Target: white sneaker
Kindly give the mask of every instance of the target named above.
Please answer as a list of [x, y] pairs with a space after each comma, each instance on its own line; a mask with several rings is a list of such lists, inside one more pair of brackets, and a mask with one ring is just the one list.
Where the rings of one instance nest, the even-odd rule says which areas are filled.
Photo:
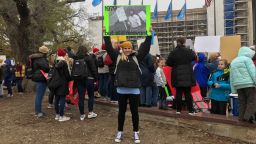
[[8, 93], [7, 97], [13, 97], [13, 95], [9, 94]]
[[195, 116], [197, 114], [194, 112], [189, 112], [188, 114], [192, 116]]
[[80, 116], [80, 120], [83, 121], [85, 119], [86, 115], [84, 114]]
[[58, 121], [61, 122], [67, 121], [70, 120], [70, 117], [62, 116], [60, 116]]
[[48, 104], [47, 108], [50, 109], [54, 108], [54, 105], [52, 104]]
[[176, 110], [176, 114], [181, 114], [181, 112], [177, 111]]
[[115, 137], [115, 142], [118, 143], [120, 143], [122, 141], [123, 137], [123, 132], [122, 131], [118, 131], [117, 134], [116, 139]]
[[89, 112], [88, 117], [89, 119], [94, 118], [98, 117], [97, 116], [97, 114], [93, 112]]
[[134, 141], [136, 144], [140, 143], [139, 132], [134, 132]]
[[56, 113], [55, 120], [59, 120], [60, 116], [61, 115], [57, 114]]

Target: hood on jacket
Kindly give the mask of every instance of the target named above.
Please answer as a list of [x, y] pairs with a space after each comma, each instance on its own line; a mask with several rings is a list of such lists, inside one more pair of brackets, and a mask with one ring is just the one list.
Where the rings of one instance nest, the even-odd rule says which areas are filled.
[[206, 57], [205, 56], [203, 53], [199, 53], [198, 56], [198, 62], [202, 63], [203, 62], [204, 62]]
[[6, 59], [5, 62], [6, 65], [11, 65], [11, 59]]
[[240, 56], [245, 56], [250, 58], [251, 59], [252, 59], [255, 53], [256, 52], [252, 50], [248, 47], [241, 47], [239, 50], [238, 54], [238, 58]]

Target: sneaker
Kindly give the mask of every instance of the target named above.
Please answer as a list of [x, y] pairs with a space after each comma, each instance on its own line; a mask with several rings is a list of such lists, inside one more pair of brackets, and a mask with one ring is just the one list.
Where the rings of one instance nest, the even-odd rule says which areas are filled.
[[67, 121], [70, 120], [70, 117], [62, 116], [60, 116], [58, 121], [61, 122]]
[[115, 137], [115, 142], [118, 143], [120, 143], [122, 141], [123, 137], [123, 132], [122, 131], [118, 131], [117, 134], [116, 139]]
[[13, 95], [9, 94], [8, 93], [7, 97], [13, 97]]
[[192, 116], [195, 116], [197, 114], [194, 112], [189, 112], [188, 114]]
[[37, 113], [36, 117], [37, 115], [37, 118], [41, 118], [45, 116], [45, 114], [41, 112], [42, 113]]
[[52, 104], [48, 104], [47, 108], [50, 109], [54, 108], [54, 105]]
[[176, 110], [176, 114], [181, 114], [181, 112], [177, 111]]
[[139, 134], [139, 132], [134, 132], [134, 140], [135, 144], [136, 144], [140, 143]]
[[55, 120], [59, 120], [60, 116], [61, 115], [57, 114], [56, 113]]
[[25, 93], [21, 92], [18, 92], [19, 95], [23, 95]]
[[84, 114], [80, 116], [80, 120], [83, 121], [85, 119], [86, 115]]
[[94, 118], [98, 117], [97, 116], [97, 114], [93, 112], [89, 112], [88, 117], [89, 119]]

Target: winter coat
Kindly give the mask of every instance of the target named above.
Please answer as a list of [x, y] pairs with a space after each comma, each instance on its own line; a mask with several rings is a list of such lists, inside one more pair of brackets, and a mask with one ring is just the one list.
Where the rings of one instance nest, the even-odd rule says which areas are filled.
[[18, 65], [17, 63], [16, 68], [15, 74], [16, 78], [23, 79], [25, 76], [25, 65], [19, 64]]
[[5, 66], [4, 65], [0, 65], [0, 84], [2, 84], [2, 82], [4, 79], [4, 72]]
[[172, 69], [171, 82], [173, 87], [190, 87], [195, 85], [196, 83], [195, 76], [194, 78], [193, 68], [191, 63], [196, 59], [196, 55], [195, 54], [192, 50], [185, 48], [185, 46], [178, 46], [170, 53], [166, 62], [167, 65], [172, 67]]
[[[141, 86], [141, 82], [140, 77], [141, 79], [141, 74], [139, 68], [139, 67], [135, 62], [133, 58], [135, 56], [140, 64], [145, 56], [149, 53], [151, 41], [151, 36], [147, 36], [144, 42], [141, 44], [137, 54], [133, 53], [128, 56], [128, 60], [126, 61], [124, 61], [120, 60], [116, 68], [116, 72], [115, 81], [117, 87], [136, 88], [140, 88]], [[119, 53], [119, 51], [117, 51], [114, 49], [113, 48], [109, 36], [105, 36], [104, 38], [107, 52], [113, 61], [113, 63], [116, 63]]]
[[155, 70], [152, 58], [152, 55], [151, 54], [147, 54], [144, 58], [142, 62], [140, 62], [140, 67], [142, 72], [141, 79], [142, 85], [143, 87], [152, 86], [154, 85], [154, 78]]
[[[208, 81], [208, 85], [211, 87], [210, 94], [209, 93], [210, 99], [212, 99], [218, 101], [227, 101], [229, 97], [230, 91], [229, 73], [224, 74], [224, 70], [217, 69], [210, 77]], [[219, 88], [215, 88], [214, 85], [216, 83], [217, 83], [221, 86]]]
[[236, 93], [238, 89], [251, 87], [255, 87], [256, 85], [256, 69], [254, 64], [252, 60], [253, 55], [254, 57], [255, 52], [249, 48], [247, 47], [243, 47], [239, 49], [238, 56], [231, 62], [230, 71], [230, 77], [231, 87], [232, 93]]
[[15, 68], [12, 66], [11, 61], [10, 59], [6, 59], [5, 62], [4, 77], [4, 81], [7, 82], [8, 81], [12, 81], [14, 77], [12, 76], [14, 76]]
[[156, 72], [154, 78], [155, 82], [157, 86], [163, 86], [167, 84], [166, 77], [165, 76], [162, 68], [158, 67], [156, 70]]
[[32, 64], [32, 81], [37, 82], [46, 82], [46, 80], [42, 73], [39, 71], [42, 70], [46, 73], [48, 73], [50, 68], [49, 69], [49, 64], [45, 54], [40, 53], [36, 53], [29, 56], [30, 60], [31, 58]]
[[209, 85], [207, 84], [210, 72], [208, 68], [205, 65], [205, 55], [201, 53], [199, 53], [198, 56], [198, 62], [199, 63], [195, 64], [194, 71], [194, 75], [195, 73], [196, 80], [200, 87], [206, 87]]
[[[98, 67], [98, 73], [101, 74], [109, 73], [109, 66], [108, 65], [104, 65], [104, 67]], [[97, 60], [99, 57], [103, 57], [103, 63], [105, 59], [107, 55], [107, 54], [106, 50], [101, 50], [103, 51], [98, 52], [96, 58], [97, 56]]]
[[218, 67], [219, 62], [218, 58], [217, 60], [210, 62], [207, 64], [207, 68], [208, 68], [210, 73], [212, 73], [216, 71]]
[[97, 61], [95, 55], [91, 54], [90, 55], [86, 55], [85, 57], [86, 65], [87, 63], [88, 73], [88, 77], [89, 79], [93, 79], [97, 80], [98, 78], [98, 74]]
[[57, 63], [55, 65], [56, 70], [58, 71], [63, 83], [61, 86], [54, 90], [54, 94], [57, 95], [62, 96], [66, 96], [68, 94], [69, 90], [69, 82], [71, 79], [71, 77], [68, 69], [68, 65], [64, 58], [62, 57], [57, 57]]

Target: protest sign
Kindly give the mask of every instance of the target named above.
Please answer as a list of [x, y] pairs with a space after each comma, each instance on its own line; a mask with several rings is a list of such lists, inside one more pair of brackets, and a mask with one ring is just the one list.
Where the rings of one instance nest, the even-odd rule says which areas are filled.
[[195, 40], [194, 48], [196, 52], [220, 52], [220, 40], [221, 36], [203, 36], [199, 37], [196, 37]]
[[150, 35], [151, 18], [150, 17], [150, 6], [148, 5], [142, 5], [144, 6], [138, 5], [140, 6], [105, 6], [104, 9], [104, 23], [105, 31], [104, 35], [106, 36], [115, 35], [136, 36], [143, 36]]
[[[160, 55], [160, 51], [159, 47], [158, 40], [157, 36], [154, 36], [154, 42], [151, 46], [150, 51], [149, 53], [154, 56], [159, 55]], [[138, 40], [137, 41], [138, 47], [139, 47], [141, 43], [145, 41], [145, 39], [140, 39]]]
[[127, 41], [127, 37], [125, 36], [111, 36], [111, 39], [113, 39], [119, 42], [123, 41]]
[[221, 52], [221, 58], [226, 59], [227, 59], [230, 64], [232, 60], [237, 57], [238, 52], [241, 47], [241, 36], [239, 35], [235, 35], [237, 36], [227, 36], [221, 37], [220, 41], [221, 45], [220, 54]]

